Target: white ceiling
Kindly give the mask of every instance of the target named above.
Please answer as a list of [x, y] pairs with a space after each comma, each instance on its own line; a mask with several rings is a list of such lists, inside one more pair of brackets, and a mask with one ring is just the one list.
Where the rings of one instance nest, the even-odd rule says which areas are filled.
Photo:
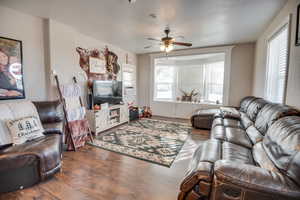
[[[186, 37], [182, 41], [193, 42], [193, 47], [210, 46], [255, 41], [264, 28], [282, 7], [283, 7], [287, 0], [136, 0], [136, 4], [129, 4], [127, 0], [0, 0], [0, 5], [23, 11], [32, 15], [53, 19], [72, 26], [83, 33], [98, 39], [131, 51], [137, 53], [141, 53], [159, 51], [159, 46], [145, 50], [144, 47], [154, 43], [145, 39], [148, 37], [154, 37], [158, 38], [163, 36], [163, 30], [168, 24], [175, 35], [182, 35]], [[151, 13], [157, 15], [156, 19], [149, 17]]]

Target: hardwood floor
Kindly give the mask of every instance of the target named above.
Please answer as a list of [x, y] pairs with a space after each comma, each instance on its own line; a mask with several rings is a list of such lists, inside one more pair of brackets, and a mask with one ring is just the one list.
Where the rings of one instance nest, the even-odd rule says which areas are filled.
[[[90, 199], [111, 200], [176, 200], [180, 183], [186, 171], [193, 152], [201, 142], [209, 137], [209, 131], [193, 130], [193, 134], [190, 135], [184, 146], [171, 167], [169, 168], [143, 161], [88, 145], [76, 152], [64, 152], [62, 172], [58, 173], [51, 179], [47, 181], [30, 188], [11, 193], [4, 194], [0, 195], [0, 200], [15, 200], [13, 199], [27, 200], [31, 199], [38, 200], [86, 200]], [[174, 121], [183, 121], [177, 119]]]

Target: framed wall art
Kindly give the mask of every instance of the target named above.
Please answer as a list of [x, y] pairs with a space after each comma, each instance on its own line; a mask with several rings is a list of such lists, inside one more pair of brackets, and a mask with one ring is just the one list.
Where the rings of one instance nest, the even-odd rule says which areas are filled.
[[89, 70], [90, 68], [90, 73], [98, 73], [102, 74], [106, 73], [106, 65], [105, 60], [101, 60], [100, 58], [90, 57], [89, 60], [90, 67]]
[[297, 8], [297, 16], [296, 23], [297, 21], [296, 28], [296, 46], [300, 46], [300, 3]]
[[17, 99], [21, 99], [25, 98], [24, 84], [23, 77], [22, 51], [22, 43], [21, 41], [8, 38], [0, 37], [0, 100]]

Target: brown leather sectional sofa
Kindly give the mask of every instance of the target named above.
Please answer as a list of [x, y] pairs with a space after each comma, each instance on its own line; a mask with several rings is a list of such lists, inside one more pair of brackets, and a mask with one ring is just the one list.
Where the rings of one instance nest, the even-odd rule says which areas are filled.
[[[35, 102], [34, 105], [28, 101], [26, 102], [18, 103], [18, 105], [12, 103], [7, 105], [7, 116], [12, 113], [15, 118], [16, 114], [20, 117], [30, 114], [39, 117], [45, 130], [44, 133], [45, 137], [39, 138], [23, 144], [14, 146], [10, 145], [2, 145], [0, 151], [0, 193], [12, 191], [28, 187], [48, 178], [60, 170], [61, 166], [62, 146], [62, 131], [61, 131], [63, 116], [59, 107], [59, 102]], [[6, 106], [2, 104], [2, 110]], [[0, 134], [8, 134], [2, 132]]]
[[233, 112], [218, 112], [213, 119], [211, 131], [211, 139], [201, 144], [195, 152], [188, 171], [180, 187], [179, 200], [202, 200], [206, 199], [215, 200], [277, 200], [300, 199], [300, 121], [299, 112], [291, 107], [277, 104], [272, 104], [261, 98], [247, 97], [241, 101], [237, 116], [235, 108], [230, 108]]

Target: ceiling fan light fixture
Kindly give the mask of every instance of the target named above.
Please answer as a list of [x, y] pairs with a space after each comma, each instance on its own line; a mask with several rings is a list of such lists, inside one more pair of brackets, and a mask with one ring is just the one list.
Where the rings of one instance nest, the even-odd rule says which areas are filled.
[[172, 45], [168, 45], [165, 49], [165, 50], [167, 53], [173, 50], [174, 48], [174, 46]]
[[160, 47], [160, 50], [166, 52], [167, 53], [171, 52], [174, 48], [174, 45], [172, 44], [166, 45], [162, 44]]
[[170, 36], [169, 35], [170, 31], [169, 27], [167, 27], [164, 32], [165, 32], [166, 36], [160, 39], [160, 40], [153, 38], [148, 38], [146, 39], [155, 41], [160, 42], [160, 50], [167, 53], [171, 52], [174, 48], [174, 46], [178, 46], [191, 47], [192, 45], [192, 43], [182, 42], [176, 42], [175, 38]]
[[130, 4], [135, 3], [137, 1], [135, 0], [128, 0]]

